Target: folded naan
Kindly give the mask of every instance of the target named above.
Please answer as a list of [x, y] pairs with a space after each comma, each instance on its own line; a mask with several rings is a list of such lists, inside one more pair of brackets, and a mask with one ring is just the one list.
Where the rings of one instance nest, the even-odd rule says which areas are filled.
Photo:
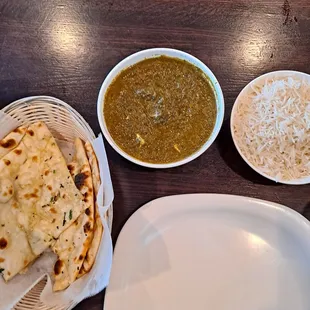
[[95, 261], [98, 250], [100, 245], [103, 232], [103, 227], [101, 218], [99, 212], [99, 208], [96, 200], [101, 182], [99, 168], [97, 159], [94, 151], [92, 147], [90, 142], [85, 142], [85, 148], [92, 173], [92, 177], [94, 190], [95, 210], [95, 215], [94, 234], [92, 242], [84, 260], [82, 267], [79, 272], [78, 278], [82, 277], [85, 274], [90, 271]]
[[68, 165], [68, 167], [75, 182], [76, 186], [82, 194], [87, 207], [84, 213], [81, 214], [72, 226], [71, 226], [60, 235], [59, 238], [51, 249], [58, 255], [58, 259], [54, 267], [54, 283], [53, 290], [56, 291], [63, 290], [76, 280], [85, 258], [93, 238], [94, 222], [94, 200], [92, 176], [90, 166], [86, 154], [83, 143], [80, 139], [75, 139], [75, 147], [76, 151], [73, 162]]
[[[0, 229], [0, 239], [10, 235], [12, 240], [16, 240], [15, 252], [9, 252], [9, 247], [0, 250], [0, 257], [6, 256], [21, 261], [25, 258], [25, 262], [39, 255], [50, 246], [59, 235], [71, 225], [86, 208], [86, 204], [83, 196], [77, 188], [67, 168], [65, 160], [51, 133], [43, 122], [38, 122], [29, 126], [19, 145], [0, 160], [0, 209], [5, 211], [12, 207], [13, 212], [8, 212], [12, 223], [17, 222], [18, 231], [13, 229], [13, 224], [6, 230]], [[16, 264], [13, 274], [18, 272], [22, 264]], [[24, 253], [17, 250], [20, 248], [27, 249]], [[17, 238], [20, 233], [27, 238]], [[29, 251], [26, 240], [33, 255]], [[3, 264], [0, 268], [5, 269]]]
[[[99, 212], [99, 208], [97, 202], [95, 202], [95, 222], [94, 233], [93, 240], [84, 260], [82, 270], [88, 272], [93, 265], [99, 248], [102, 236], [103, 231], [103, 227], [101, 219]], [[100, 184], [101, 184], [99, 168], [97, 159], [94, 151], [90, 143], [91, 142], [86, 142], [85, 147], [90, 166], [92, 173], [93, 186], [94, 186], [95, 201], [99, 191]]]

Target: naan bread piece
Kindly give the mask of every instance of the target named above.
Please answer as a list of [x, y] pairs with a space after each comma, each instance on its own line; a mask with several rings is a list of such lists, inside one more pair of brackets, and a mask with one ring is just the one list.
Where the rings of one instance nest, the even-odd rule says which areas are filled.
[[30, 263], [36, 258], [32, 251], [27, 239], [26, 233], [21, 229], [18, 223], [16, 215], [16, 205], [13, 199], [10, 199], [5, 205], [1, 205], [0, 210], [0, 273], [2, 274], [5, 281], [8, 281], [26, 267]]
[[9, 153], [9, 152], [17, 147], [24, 136], [26, 132], [27, 128], [26, 126], [20, 126], [7, 135], [6, 137], [0, 140], [0, 159], [2, 158]]
[[17, 198], [18, 189], [16, 185], [16, 181], [20, 167], [24, 164], [27, 159], [27, 155], [26, 151], [23, 151], [23, 146], [19, 146], [14, 149], [14, 148], [1, 159], [0, 160], [0, 272], [5, 280], [5, 282], [9, 280], [26, 267], [29, 263], [33, 261], [36, 257], [32, 251], [25, 232], [20, 226], [18, 221], [19, 211], [19, 205]]
[[[85, 144], [85, 147], [87, 155], [92, 171], [92, 175], [94, 187], [95, 195], [96, 195], [95, 199], [97, 197], [101, 183], [99, 167], [96, 155], [90, 142], [87, 141]], [[106, 220], [108, 220], [109, 214], [109, 208], [104, 215]]]
[[97, 196], [101, 182], [100, 175], [99, 167], [96, 155], [90, 142], [87, 141], [85, 144], [85, 148], [88, 160], [90, 165], [92, 176], [93, 185], [95, 194]]
[[[36, 215], [32, 220], [32, 216], [28, 211], [28, 220], [30, 224], [28, 227], [25, 225], [30, 244], [34, 253], [38, 255], [51, 245], [53, 241], [59, 237], [59, 235], [69, 227], [88, 206], [81, 192], [77, 189], [69, 171], [68, 171], [65, 160], [54, 138], [43, 123], [39, 123], [33, 127], [34, 136], [37, 136], [37, 152], [41, 151], [40, 157], [41, 161], [41, 178], [42, 182], [39, 186], [39, 190], [41, 194], [36, 206]], [[27, 147], [33, 150], [35, 141], [31, 141], [31, 135], [26, 135], [23, 141]], [[46, 146], [42, 149], [44, 143], [40, 144], [40, 137], [48, 140]], [[30, 188], [28, 188], [28, 195], [31, 193]], [[27, 185], [27, 178], [25, 182]]]
[[83, 268], [82, 268], [85, 272], [89, 272], [93, 265], [95, 261], [96, 257], [100, 244], [103, 232], [103, 226], [99, 212], [97, 203], [96, 202], [95, 211], [95, 222], [93, 239], [89, 249], [86, 255], [85, 259], [83, 263]]
[[[32, 252], [37, 256], [47, 249], [60, 234], [71, 225], [86, 208], [86, 204], [83, 196], [76, 187], [68, 169], [64, 158], [56, 143], [54, 138], [44, 123], [38, 122], [29, 126], [24, 137], [18, 146], [0, 160], [0, 184], [4, 184], [4, 191], [9, 181], [13, 184], [12, 201], [16, 207], [16, 214], [17, 220], [20, 226], [26, 233]], [[6, 207], [9, 201], [5, 201], [10, 195], [10, 191], [6, 196], [4, 192], [0, 197], [0, 208]]]
[[[103, 227], [101, 219], [99, 212], [99, 208], [97, 202], [95, 202], [95, 223], [93, 240], [84, 260], [82, 269], [80, 273], [87, 272], [91, 269], [94, 263], [100, 244], [103, 232]], [[101, 183], [98, 162], [94, 151], [90, 143], [86, 141], [85, 147], [87, 155], [90, 165], [92, 173], [92, 178], [94, 186], [95, 201], [98, 194], [99, 188]]]
[[83, 143], [80, 139], [75, 139], [75, 145], [76, 153], [73, 161], [68, 167], [75, 181], [77, 187], [84, 197], [87, 207], [84, 213], [82, 213], [72, 226], [62, 233], [52, 248], [54, 252], [58, 255], [58, 259], [54, 267], [54, 278], [55, 280], [53, 288], [54, 291], [63, 290], [76, 280], [84, 260], [93, 238], [94, 222], [94, 199], [92, 178], [91, 171], [87, 158]]
[[82, 267], [79, 272], [78, 277], [79, 278], [81, 277], [88, 272], [89, 272], [93, 265], [95, 261], [96, 257], [100, 244], [103, 233], [103, 227], [101, 219], [99, 212], [97, 202], [95, 205], [95, 218], [94, 233], [92, 242], [88, 251], [85, 257]]

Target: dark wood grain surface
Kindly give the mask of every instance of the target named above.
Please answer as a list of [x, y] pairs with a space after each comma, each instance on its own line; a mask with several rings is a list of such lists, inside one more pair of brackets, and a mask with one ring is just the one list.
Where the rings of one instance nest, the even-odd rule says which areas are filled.
[[[151, 47], [171, 47], [186, 51], [201, 59], [213, 70], [223, 89], [226, 107], [223, 127], [216, 141], [208, 151], [193, 162], [181, 167], [165, 170], [151, 170], [137, 166], [121, 157], [106, 144], [115, 193], [113, 239], [115, 241], [122, 227], [131, 214], [141, 206], [152, 199], [167, 195], [187, 193], [221, 193], [243, 195], [264, 199], [284, 204], [310, 218], [310, 186], [289, 186], [272, 183], [252, 171], [239, 156], [232, 142], [229, 127], [230, 112], [235, 99], [242, 88], [255, 77], [269, 71], [281, 69], [291, 69], [310, 73], [310, 0], [285, 1], [281, 0], [258, 1], [246, 0], [213, 0], [207, 1], [195, 0], [155, 0], [151, 1], [129, 0], [102, 1], [98, 0], [41, 0], [1, 0], [0, 5], [0, 108], [18, 98], [33, 95], [52, 95], [65, 101], [81, 113], [97, 134], [100, 130], [96, 114], [96, 99], [102, 82], [107, 74], [121, 59], [134, 52]], [[104, 292], [79, 304], [76, 309], [102, 309]]]

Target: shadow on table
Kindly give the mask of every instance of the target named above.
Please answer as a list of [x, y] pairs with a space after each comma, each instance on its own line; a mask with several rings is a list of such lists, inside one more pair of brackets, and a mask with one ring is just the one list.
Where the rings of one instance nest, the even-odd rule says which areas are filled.
[[304, 217], [310, 221], [310, 200], [306, 205], [301, 213]]
[[220, 155], [228, 166], [236, 173], [242, 177], [254, 183], [259, 184], [273, 186], [277, 186], [281, 184], [279, 184], [267, 179], [260, 175], [251, 168], [247, 164], [240, 155], [237, 150], [232, 139], [230, 128], [230, 119], [228, 119], [223, 122], [222, 128], [217, 139], [217, 143], [219, 148]]

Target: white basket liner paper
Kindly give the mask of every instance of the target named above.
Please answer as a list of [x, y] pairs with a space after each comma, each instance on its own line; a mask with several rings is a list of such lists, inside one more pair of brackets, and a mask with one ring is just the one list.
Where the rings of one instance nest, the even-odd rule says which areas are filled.
[[[101, 184], [97, 199], [104, 228], [104, 232], [94, 266], [89, 273], [76, 281], [68, 288], [61, 292], [53, 293], [50, 275], [56, 260], [56, 255], [51, 252], [44, 253], [29, 269], [26, 274], [16, 276], [7, 284], [0, 276], [0, 310], [5, 310], [12, 309], [27, 293], [33, 287], [45, 277], [48, 277], [47, 283], [41, 295], [41, 300], [38, 300], [37, 307], [30, 307], [33, 309], [47, 309], [54, 307], [53, 309], [69, 309], [84, 299], [98, 293], [106, 287], [109, 281], [110, 272], [112, 263], [112, 255], [113, 251], [110, 231], [106, 219], [105, 214], [111, 205], [114, 198], [114, 194], [105, 150], [102, 137], [101, 135], [92, 142], [99, 163], [101, 180]], [[0, 140], [4, 137], [11, 131], [22, 124], [1, 111], [0, 112]], [[72, 147], [72, 144], [68, 144], [68, 147]], [[18, 309], [23, 309], [19, 305]]]

